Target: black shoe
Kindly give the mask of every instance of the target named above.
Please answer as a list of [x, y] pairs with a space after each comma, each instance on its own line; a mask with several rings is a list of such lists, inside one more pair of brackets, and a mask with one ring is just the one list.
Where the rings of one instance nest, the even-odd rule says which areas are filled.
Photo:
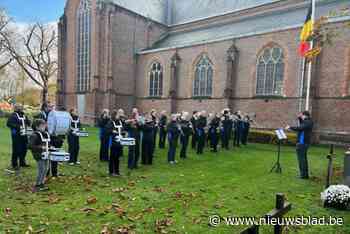
[[20, 169], [20, 167], [19, 166], [16, 166], [12, 167], [12, 170], [17, 171], [21, 170]]
[[20, 167], [27, 168], [29, 168], [31, 166], [27, 164], [23, 164], [21, 165], [20, 166]]

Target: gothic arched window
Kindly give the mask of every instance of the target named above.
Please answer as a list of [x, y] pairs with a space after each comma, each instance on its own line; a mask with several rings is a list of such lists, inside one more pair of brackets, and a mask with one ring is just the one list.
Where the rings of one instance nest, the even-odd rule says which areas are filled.
[[256, 90], [256, 95], [275, 95], [279, 96], [282, 95], [283, 91], [284, 66], [284, 58], [283, 51], [281, 48], [274, 46], [266, 48], [262, 51], [258, 58], [256, 74], [257, 83]]
[[159, 97], [163, 95], [163, 72], [161, 64], [158, 62], [154, 62], [151, 67], [151, 69], [149, 73], [149, 79], [150, 83], [149, 90], [149, 96], [154, 97]]
[[77, 56], [77, 92], [85, 92], [90, 90], [91, 64], [91, 4], [91, 0], [81, 0], [77, 13]]
[[209, 59], [206, 55], [203, 55], [200, 59], [198, 63], [196, 64], [194, 82], [193, 91], [193, 95], [196, 96], [210, 96], [212, 95], [213, 77], [213, 68], [211, 63]]

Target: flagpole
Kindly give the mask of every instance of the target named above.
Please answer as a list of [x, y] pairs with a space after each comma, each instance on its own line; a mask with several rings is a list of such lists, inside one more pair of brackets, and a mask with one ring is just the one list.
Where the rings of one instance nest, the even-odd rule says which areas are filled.
[[[312, 67], [312, 60], [310, 60], [308, 65], [307, 82], [307, 86], [306, 101], [305, 110], [309, 111], [310, 107], [310, 93], [311, 85]], [[312, 15], [311, 17], [312, 23], [314, 26], [315, 18], [315, 11], [316, 5], [315, 0], [312, 0]], [[314, 45], [314, 41], [312, 40], [311, 39], [310, 46], [310, 50], [312, 50]]]

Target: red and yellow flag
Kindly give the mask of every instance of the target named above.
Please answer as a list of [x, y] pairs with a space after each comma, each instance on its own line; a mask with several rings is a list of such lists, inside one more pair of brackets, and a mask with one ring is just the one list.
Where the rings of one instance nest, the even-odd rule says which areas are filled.
[[299, 52], [300, 56], [305, 57], [307, 53], [311, 48], [309, 47], [311, 47], [310, 43], [312, 38], [314, 23], [312, 19], [313, 8], [312, 7], [312, 3], [311, 3], [309, 8], [307, 16], [305, 22], [301, 31], [300, 38]]

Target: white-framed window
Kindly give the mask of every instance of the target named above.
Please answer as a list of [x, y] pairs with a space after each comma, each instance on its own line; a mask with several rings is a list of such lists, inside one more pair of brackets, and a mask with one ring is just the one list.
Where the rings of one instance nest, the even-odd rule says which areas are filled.
[[77, 15], [77, 82], [76, 86], [77, 88], [77, 92], [85, 92], [90, 90], [91, 74], [91, 0], [81, 0], [78, 8]]
[[193, 96], [199, 96], [197, 97], [204, 96], [212, 96], [213, 84], [213, 66], [209, 59], [206, 55], [203, 55], [200, 59], [196, 65], [195, 70], [195, 74], [193, 88]]
[[151, 65], [151, 69], [149, 73], [149, 96], [152, 97], [161, 97], [163, 94], [163, 71], [162, 66], [159, 62], [155, 62]]
[[256, 78], [257, 82], [256, 89], [256, 95], [263, 96], [271, 96], [269, 95], [277, 96], [281, 96], [283, 93], [284, 66], [284, 59], [283, 50], [276, 46], [273, 46], [265, 48], [258, 57], [256, 72]]

